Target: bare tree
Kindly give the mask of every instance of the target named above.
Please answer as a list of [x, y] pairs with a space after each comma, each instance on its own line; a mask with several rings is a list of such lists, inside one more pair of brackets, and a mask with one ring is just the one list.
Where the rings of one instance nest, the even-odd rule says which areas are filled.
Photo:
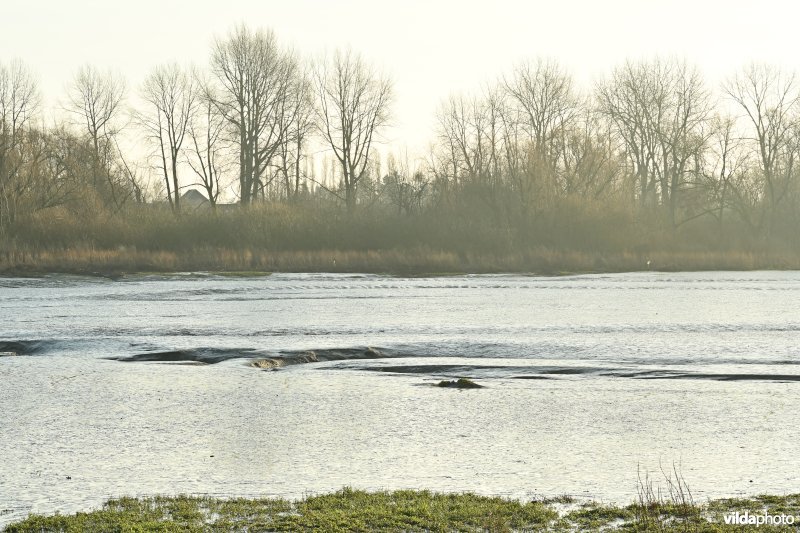
[[452, 176], [453, 180], [475, 179], [488, 173], [488, 134], [486, 110], [483, 100], [477, 97], [468, 97], [461, 95], [452, 95], [442, 105], [437, 115], [438, 123], [438, 136], [449, 156], [449, 165], [452, 169]]
[[139, 114], [139, 121], [147, 131], [150, 138], [156, 146], [159, 165], [162, 172], [170, 204], [176, 213], [180, 213], [180, 186], [178, 172], [184, 140], [197, 106], [198, 94], [194, 74], [174, 64], [156, 67], [147, 77], [142, 87], [142, 96], [149, 107], [149, 112]]
[[387, 157], [387, 172], [383, 179], [389, 202], [397, 208], [399, 214], [409, 215], [422, 209], [423, 201], [430, 183], [418, 163], [411, 163], [407, 150], [402, 155], [398, 156], [391, 154]]
[[770, 213], [770, 217], [787, 193], [794, 178], [794, 141], [795, 125], [798, 119], [798, 103], [800, 99], [795, 73], [787, 73], [768, 65], [754, 63], [746, 67], [724, 84], [723, 90], [742, 111], [752, 133], [748, 137], [753, 143], [763, 176], [764, 188], [763, 192], [764, 208]]
[[286, 96], [284, 109], [279, 118], [284, 135], [276, 156], [277, 161], [276, 168], [282, 180], [287, 200], [296, 200], [301, 192], [301, 183], [305, 177], [303, 167], [306, 157], [305, 150], [309, 138], [317, 128], [312, 79], [308, 71], [300, 71], [293, 81], [294, 85]]
[[[68, 111], [76, 117], [78, 125], [90, 139], [93, 149], [92, 183], [96, 190], [107, 184], [113, 202], [117, 205], [122, 201], [119, 197], [118, 185], [112, 179], [111, 165], [114, 158], [114, 150], [116, 146], [115, 137], [119, 130], [118, 121], [126, 93], [126, 85], [123, 79], [109, 71], [101, 71], [90, 65], [84, 65], [77, 72], [69, 89], [68, 95], [69, 101]], [[104, 179], [106, 184], [101, 184]]]
[[647, 85], [649, 81], [639, 75], [637, 66], [630, 62], [614, 70], [610, 78], [599, 83], [596, 88], [596, 99], [599, 110], [609, 119], [621, 141], [625, 153], [630, 162], [638, 189], [638, 201], [643, 205], [656, 202], [656, 187], [653, 166], [656, 149], [654, 135], [648, 125], [648, 113], [646, 109], [650, 104], [650, 90]]
[[615, 70], [610, 79], [597, 85], [596, 98], [600, 111], [610, 119], [624, 146], [625, 151], [634, 169], [635, 177], [639, 185], [639, 199], [642, 204], [661, 203], [674, 226], [677, 222], [680, 194], [692, 183], [691, 174], [698, 170], [692, 165], [706, 146], [709, 133], [707, 122], [711, 109], [709, 95], [698, 71], [682, 61], [656, 59], [651, 61], [629, 62]]
[[624, 163], [616, 150], [610, 133], [594, 110], [585, 108], [582, 116], [574, 120], [569, 128], [563, 131], [558, 137], [561, 145], [559, 148], [562, 185], [564, 194], [593, 200], [614, 195], [620, 190], [620, 180]]
[[266, 189], [267, 184], [268, 168], [285, 138], [286, 132], [293, 120], [284, 120], [288, 95], [296, 86], [299, 64], [296, 57], [280, 48], [272, 31], [264, 30], [253, 31], [242, 25], [237, 27], [223, 40], [216, 40], [212, 52], [212, 70], [221, 87], [214, 102], [231, 127], [232, 139], [239, 147], [239, 188], [241, 204], [248, 204]]
[[29, 208], [33, 210], [49, 208], [66, 204], [73, 198], [84, 204], [84, 199], [77, 197], [81, 186], [85, 181], [85, 172], [92, 169], [91, 149], [86, 149], [88, 144], [84, 136], [77, 136], [62, 125], [32, 136], [35, 143], [40, 145], [38, 151], [40, 156], [36, 158], [34, 164], [28, 164], [26, 171], [34, 198]]
[[552, 150], [552, 143], [558, 132], [567, 126], [575, 115], [578, 108], [571, 77], [553, 60], [539, 59], [535, 62], [528, 61], [518, 64], [511, 77], [502, 81], [505, 89], [522, 111], [521, 116], [522, 123], [529, 134], [535, 149], [547, 153]]
[[0, 228], [13, 222], [17, 213], [18, 203], [26, 188], [21, 171], [27, 159], [26, 138], [31, 128], [30, 124], [38, 109], [40, 98], [37, 81], [31, 71], [20, 61], [13, 61], [7, 65], [0, 63]]
[[226, 121], [214, 102], [218, 99], [214, 93], [214, 88], [206, 80], [197, 80], [199, 90], [197, 111], [188, 123], [188, 133], [191, 142], [187, 151], [187, 163], [199, 180], [199, 183], [204, 189], [213, 209], [215, 209], [222, 188], [221, 179], [230, 166], [226, 154], [228, 146], [225, 136]]
[[503, 88], [489, 86], [477, 97], [452, 96], [444, 103], [438, 114], [438, 133], [444, 154], [440, 155], [437, 175], [450, 168], [453, 182], [472, 190], [475, 196], [488, 206], [498, 218], [506, 218], [511, 210], [529, 214], [551, 202], [556, 194], [555, 162], [550, 159], [546, 152], [537, 150], [521, 117], [522, 113]]
[[709, 147], [703, 162], [703, 180], [708, 193], [705, 199], [705, 209], [717, 219], [721, 229], [727, 210], [735, 210], [740, 216], [752, 229], [758, 228], [759, 222], [753, 219], [750, 207], [751, 175], [751, 154], [746, 149], [744, 140], [738, 134], [736, 127], [736, 117], [718, 114], [710, 120], [711, 133]]
[[389, 120], [392, 95], [392, 81], [371, 66], [357, 54], [349, 50], [344, 51], [338, 50], [331, 59], [317, 63], [315, 77], [318, 100], [319, 128], [323, 139], [332, 150], [340, 166], [344, 190], [344, 201], [349, 212], [355, 208], [357, 188], [360, 180], [366, 175], [370, 161], [370, 154], [376, 134]]

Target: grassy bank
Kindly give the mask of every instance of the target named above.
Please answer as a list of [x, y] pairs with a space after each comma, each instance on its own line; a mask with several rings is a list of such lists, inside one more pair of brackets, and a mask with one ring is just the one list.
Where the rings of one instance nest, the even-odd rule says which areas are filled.
[[645, 271], [776, 270], [800, 270], [800, 256], [789, 254], [769, 254], [745, 252], [632, 252], [598, 253], [538, 249], [525, 252], [488, 254], [430, 250], [426, 249], [360, 250], [275, 251], [260, 249], [245, 249], [203, 248], [177, 251], [155, 250], [141, 250], [123, 247], [112, 249], [81, 247], [68, 249], [17, 249], [0, 251], [0, 275], [34, 275], [48, 273], [96, 274], [114, 276], [126, 273], [207, 271], [222, 272], [350, 272], [395, 274], [404, 275], [512, 272], [546, 274]]
[[115, 214], [101, 211], [82, 217], [60, 208], [32, 214], [0, 233], [0, 274], [31, 274], [51, 272], [116, 274], [130, 272], [220, 271], [303, 272], [359, 272], [409, 274], [518, 272], [548, 274], [587, 272], [789, 269], [800, 269], [800, 246], [782, 237], [765, 238], [737, 225], [722, 226], [706, 220], [675, 228], [664, 226], [655, 215], [623, 210], [587, 210], [566, 204], [539, 215], [509, 220], [477, 209], [460, 208], [432, 210], [406, 216], [367, 207], [350, 214], [326, 204], [267, 204], [210, 212], [185, 213], [179, 217], [158, 206], [135, 206]]
[[[725, 524], [724, 514], [733, 513], [800, 515], [800, 495], [718, 500], [700, 505], [672, 499], [643, 500], [625, 507], [576, 502], [567, 497], [550, 500], [525, 502], [466, 494], [439, 494], [425, 491], [368, 492], [348, 489], [331, 494], [308, 497], [297, 502], [280, 499], [219, 499], [188, 496], [114, 499], [109, 501], [99, 510], [67, 516], [49, 516], [33, 515], [24, 521], [6, 527], [8, 533], [67, 531], [434, 531], [593, 531], [609, 528], [622, 531], [707, 532], [744, 531], [746, 526]], [[795, 531], [794, 527], [763, 525], [758, 531]]]

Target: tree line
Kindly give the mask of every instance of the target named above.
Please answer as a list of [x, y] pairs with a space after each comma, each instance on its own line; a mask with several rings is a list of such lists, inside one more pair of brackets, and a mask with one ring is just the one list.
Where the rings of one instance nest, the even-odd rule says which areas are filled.
[[[379, 136], [392, 117], [393, 87], [391, 78], [352, 50], [340, 50], [313, 61], [282, 45], [272, 31], [240, 25], [213, 41], [207, 69], [169, 64], [156, 66], [134, 92], [119, 75], [90, 66], [82, 67], [71, 80], [61, 119], [45, 127], [36, 75], [20, 61], [0, 62], [0, 231], [9, 233], [38, 213], [124, 216], [133, 208], [160, 200], [178, 215], [182, 213], [181, 194], [189, 185], [202, 189], [214, 209], [229, 189], [241, 205], [336, 206], [344, 213], [376, 212], [398, 217], [423, 217], [445, 226], [471, 225], [475, 219], [511, 234], [510, 241], [575, 215], [679, 232], [686, 228], [715, 228], [727, 238], [799, 246], [800, 212], [800, 85], [794, 73], [764, 64], [750, 64], [730, 76], [720, 87], [710, 87], [698, 69], [677, 57], [628, 60], [583, 91], [556, 60], [534, 59], [518, 63], [514, 69], [472, 94], [451, 95], [441, 103], [429, 152], [413, 158], [394, 148], [378, 150]], [[125, 135], [146, 139], [150, 157], [142, 161], [125, 144]], [[134, 111], [127, 102], [133, 92], [139, 103]]]

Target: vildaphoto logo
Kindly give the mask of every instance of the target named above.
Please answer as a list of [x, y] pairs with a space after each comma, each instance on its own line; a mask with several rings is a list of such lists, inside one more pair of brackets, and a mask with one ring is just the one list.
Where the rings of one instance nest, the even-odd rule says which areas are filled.
[[748, 510], [743, 513], [736, 512], [727, 514], [724, 517], [725, 524], [732, 525], [753, 525], [757, 526], [766, 525], [793, 525], [795, 522], [795, 516], [791, 515], [780, 514], [770, 515], [765, 513], [761, 514], [751, 514]]

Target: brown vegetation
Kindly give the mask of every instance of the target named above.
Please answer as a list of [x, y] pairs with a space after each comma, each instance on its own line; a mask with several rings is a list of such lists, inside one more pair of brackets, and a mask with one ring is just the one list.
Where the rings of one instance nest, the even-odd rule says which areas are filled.
[[[186, 270], [349, 271], [419, 273], [523, 271], [544, 273], [635, 270], [797, 268], [800, 264], [800, 126], [800, 88], [793, 74], [764, 65], [749, 65], [715, 92], [687, 61], [655, 59], [624, 63], [582, 95], [568, 73], [553, 61], [526, 61], [478, 95], [451, 95], [437, 114], [436, 141], [424, 160], [376, 150], [375, 139], [391, 119], [392, 80], [352, 51], [341, 51], [316, 64], [281, 46], [273, 32], [240, 26], [213, 43], [210, 71], [173, 65], [156, 67], [141, 87], [146, 110], [125, 110], [125, 80], [87, 66], [77, 74], [70, 91], [71, 121], [47, 127], [38, 119], [40, 99], [35, 77], [22, 63], [0, 64], [0, 267], [4, 272]], [[146, 163], [120, 149], [122, 123], [130, 124], [127, 135], [144, 137], [154, 150]], [[190, 185], [206, 191], [209, 203], [198, 207], [197, 195], [185, 206], [181, 194]], [[225, 196], [238, 198], [236, 205], [224, 204]]]
[[[407, 274], [529, 272], [545, 274], [655, 270], [719, 270], [790, 269], [800, 268], [800, 255], [784, 249], [777, 251], [762, 246], [760, 241], [725, 234], [698, 222], [682, 231], [647, 230], [632, 213], [581, 219], [578, 213], [561, 210], [525, 228], [496, 225], [474, 213], [471, 219], [431, 212], [409, 217], [365, 210], [350, 215], [333, 207], [272, 205], [220, 212], [200, 212], [175, 218], [167, 207], [140, 206], [118, 214], [84, 218], [57, 208], [25, 218], [11, 236], [0, 242], [0, 272], [17, 274], [53, 272], [116, 274], [124, 272], [226, 271], [305, 272], [365, 272]], [[463, 226], [450, 223], [451, 217], [463, 220]]]

